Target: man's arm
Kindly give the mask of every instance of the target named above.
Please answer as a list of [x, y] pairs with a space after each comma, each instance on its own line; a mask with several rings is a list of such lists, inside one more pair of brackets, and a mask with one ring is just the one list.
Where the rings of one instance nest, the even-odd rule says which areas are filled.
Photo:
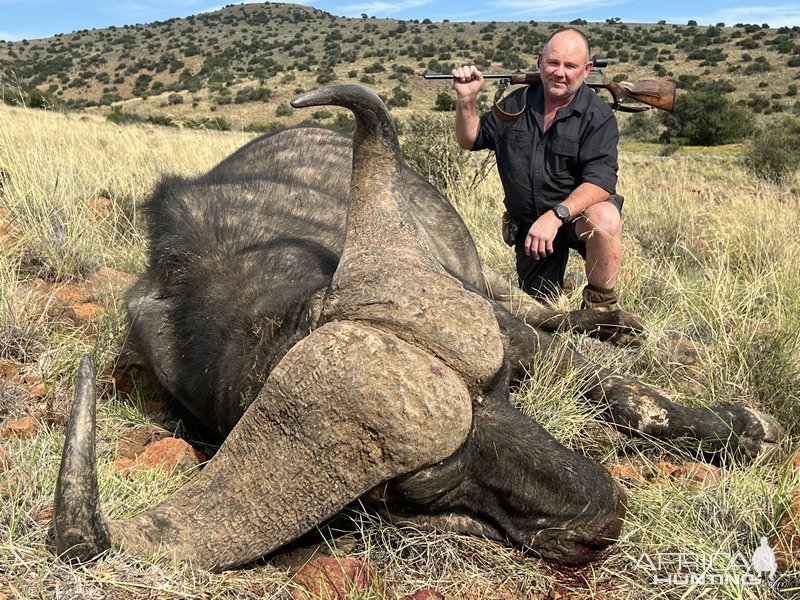
[[[570, 218], [573, 219], [582, 213], [589, 207], [600, 202], [606, 201], [609, 197], [609, 192], [597, 185], [589, 182], [584, 182], [577, 187], [562, 203], [570, 209]], [[555, 218], [555, 213], [550, 212]]]
[[455, 124], [455, 133], [457, 141], [460, 147], [467, 150], [472, 149], [480, 131], [480, 118], [477, 108], [477, 95], [484, 81], [482, 73], [473, 65], [453, 68], [453, 88], [457, 96]]
[[[551, 209], [544, 213], [534, 222], [529, 230], [524, 243], [526, 254], [532, 256], [537, 260], [545, 257], [553, 252], [553, 242], [559, 229], [562, 225], [561, 221]], [[600, 202], [607, 200], [609, 196], [609, 192], [595, 184], [583, 182], [561, 203], [570, 210], [570, 219], [575, 219], [589, 207]]]

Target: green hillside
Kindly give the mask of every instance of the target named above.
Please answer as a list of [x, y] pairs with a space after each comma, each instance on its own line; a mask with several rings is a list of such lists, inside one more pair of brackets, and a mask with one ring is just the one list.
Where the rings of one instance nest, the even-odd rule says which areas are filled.
[[[115, 112], [115, 118], [149, 117], [153, 122], [195, 124], [214, 122], [238, 129], [262, 129], [293, 124], [303, 118], [334, 126], [343, 118], [333, 109], [299, 114], [289, 108], [288, 100], [298, 92], [331, 82], [344, 81], [364, 83], [379, 92], [398, 116], [426, 111], [447, 107], [438, 96], [449, 89], [445, 82], [425, 82], [419, 75], [427, 69], [447, 71], [453, 64], [474, 63], [485, 70], [532, 69], [536, 55], [549, 32], [566, 23], [508, 22], [455, 22], [405, 21], [370, 17], [342, 18], [305, 6], [269, 3], [238, 5], [182, 19], [60, 34], [50, 38], [0, 43], [0, 79], [4, 101], [40, 105], [58, 105], [105, 114]], [[800, 112], [797, 91], [800, 74], [800, 29], [751, 24], [628, 24], [612, 18], [603, 23], [587, 23], [580, 19], [571, 23], [581, 26], [592, 39], [594, 55], [616, 59], [605, 73], [618, 79], [666, 78], [675, 80], [683, 91], [711, 84], [735, 100], [745, 102], [757, 115]]]

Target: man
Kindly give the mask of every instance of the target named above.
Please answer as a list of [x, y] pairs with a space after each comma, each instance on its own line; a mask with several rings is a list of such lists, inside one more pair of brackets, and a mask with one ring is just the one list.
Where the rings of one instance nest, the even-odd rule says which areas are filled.
[[567, 27], [551, 34], [538, 58], [542, 84], [515, 91], [503, 101], [504, 112], [521, 114], [515, 120], [503, 119], [492, 110], [479, 117], [475, 99], [484, 81], [482, 74], [474, 65], [455, 68], [453, 87], [457, 95], [455, 130], [459, 146], [469, 150], [491, 149], [496, 153], [498, 169], [504, 189], [507, 215], [520, 231], [509, 243], [516, 247], [516, 264], [520, 285], [528, 294], [541, 299], [556, 295], [561, 290], [570, 247], [579, 250], [585, 261], [587, 284], [583, 293], [585, 308], [617, 309], [617, 295], [614, 289], [622, 255], [622, 196], [616, 196], [618, 127], [612, 110], [584, 82], [592, 67], [590, 45], [585, 35], [576, 28]]

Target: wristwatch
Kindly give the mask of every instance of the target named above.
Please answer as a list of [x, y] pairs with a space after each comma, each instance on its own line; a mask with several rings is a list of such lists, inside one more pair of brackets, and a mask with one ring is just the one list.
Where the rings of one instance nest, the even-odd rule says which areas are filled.
[[552, 209], [556, 216], [561, 220], [562, 224], [567, 224], [570, 220], [570, 211], [566, 206], [562, 204], [558, 204]]

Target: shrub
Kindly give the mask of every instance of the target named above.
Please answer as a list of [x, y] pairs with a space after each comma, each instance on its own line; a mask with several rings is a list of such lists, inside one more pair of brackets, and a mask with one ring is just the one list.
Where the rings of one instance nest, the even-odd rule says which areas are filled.
[[325, 84], [335, 80], [336, 79], [336, 75], [332, 67], [328, 64], [324, 64], [317, 68], [316, 82], [320, 84]]
[[661, 127], [657, 114], [649, 112], [638, 113], [630, 116], [622, 129], [621, 133], [625, 136], [634, 139], [646, 142], [657, 142], [659, 138]]
[[0, 84], [0, 88], [2, 100], [7, 104], [14, 105], [22, 105], [31, 108], [51, 109], [60, 107], [62, 103], [49, 91], [44, 91], [32, 86], [22, 83], [14, 85], [4, 85]]
[[392, 97], [388, 100], [387, 105], [390, 107], [407, 107], [412, 97], [410, 92], [397, 85], [392, 91]]
[[[480, 157], [460, 148], [456, 141], [452, 118], [444, 115], [435, 116], [413, 116], [401, 123], [402, 135], [402, 150], [407, 163], [442, 193], [451, 192], [455, 188], [469, 190], [486, 177], [493, 168], [494, 158], [492, 153], [485, 153]], [[474, 161], [480, 161], [476, 168]]]
[[781, 185], [789, 181], [800, 168], [800, 163], [797, 158], [800, 153], [800, 118], [794, 117], [787, 117], [781, 122], [773, 123], [758, 131], [747, 147], [744, 157], [744, 163], [748, 171], [760, 179]]
[[363, 68], [363, 72], [370, 74], [380, 73], [386, 71], [386, 69], [382, 62], [378, 61]]
[[451, 94], [446, 91], [441, 91], [437, 96], [435, 103], [434, 110], [439, 111], [454, 111], [456, 108], [456, 100]]
[[126, 112], [115, 107], [107, 116], [106, 118], [109, 122], [120, 125], [145, 122], [145, 119], [134, 113]]
[[271, 92], [268, 88], [264, 87], [253, 88], [252, 86], [246, 86], [237, 92], [234, 101], [236, 104], [240, 104], [248, 102], [263, 102], [268, 100], [271, 96]]
[[753, 117], [750, 111], [744, 106], [734, 103], [724, 95], [703, 90], [701, 91], [688, 91], [680, 97], [674, 113], [661, 113], [660, 118], [666, 129], [661, 138], [663, 142], [690, 145], [712, 146], [741, 141], [749, 135], [753, 128]]

